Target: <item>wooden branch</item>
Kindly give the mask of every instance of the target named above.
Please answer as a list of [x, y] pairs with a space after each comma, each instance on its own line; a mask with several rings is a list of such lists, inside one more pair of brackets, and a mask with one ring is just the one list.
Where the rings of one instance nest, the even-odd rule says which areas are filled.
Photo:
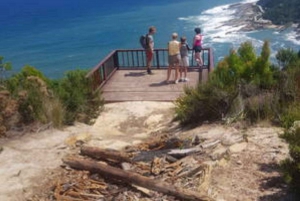
[[107, 165], [100, 164], [95, 161], [86, 159], [81, 159], [77, 157], [69, 157], [63, 159], [63, 162], [67, 164], [71, 167], [76, 169], [85, 170], [95, 173], [97, 173], [116, 179], [120, 180], [126, 183], [136, 185], [152, 190], [166, 194], [171, 195], [183, 200], [204, 201], [213, 201], [213, 199], [205, 195], [185, 189], [180, 188], [161, 181], [148, 178], [140, 175], [136, 173], [124, 171], [124, 170]]
[[92, 158], [108, 161], [112, 161], [110, 160], [116, 161], [121, 163], [123, 162], [127, 162], [131, 163], [132, 162], [128, 155], [122, 152], [115, 150], [104, 149], [93, 147], [82, 147], [81, 150], [81, 154], [84, 155], [88, 156]]
[[222, 141], [218, 140], [215, 140], [217, 141], [207, 143], [205, 144], [199, 145], [204, 149], [210, 148], [215, 146]]
[[195, 146], [195, 147], [184, 149], [174, 149], [170, 150], [167, 154], [176, 158], [182, 158], [194, 153], [201, 152], [203, 151], [203, 148], [199, 146]]

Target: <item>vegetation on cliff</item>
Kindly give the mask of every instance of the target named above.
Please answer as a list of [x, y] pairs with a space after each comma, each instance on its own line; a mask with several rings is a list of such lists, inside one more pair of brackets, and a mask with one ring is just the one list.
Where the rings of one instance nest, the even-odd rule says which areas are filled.
[[[218, 63], [217, 67], [211, 74], [207, 83], [199, 85], [194, 88], [188, 86], [185, 90], [185, 94], [175, 101], [177, 118], [183, 124], [200, 124], [206, 121], [222, 121], [228, 123], [236, 121], [245, 121], [251, 123], [263, 120], [269, 120], [288, 129], [300, 120], [300, 54], [290, 49], [282, 49], [277, 52], [276, 57], [278, 65], [269, 63], [270, 52], [269, 43], [265, 41], [259, 56], [256, 55], [254, 48], [251, 42], [244, 42], [237, 50], [231, 50], [228, 56]], [[290, 153], [292, 158], [285, 161], [282, 166], [285, 173], [285, 177], [288, 182], [299, 191], [300, 187], [299, 183], [300, 179], [300, 134], [300, 122], [299, 126], [294, 129], [294, 132], [287, 132], [284, 136], [290, 144]]]
[[300, 1], [298, 0], [259, 0], [257, 4], [261, 6], [264, 9], [265, 13], [263, 14], [263, 18], [271, 20], [274, 24], [279, 25], [284, 25], [288, 23], [300, 23], [300, 11], [299, 13], [300, 7]]
[[[42, 73], [32, 66], [27, 65], [23, 67], [21, 71], [6, 79], [5, 78], [1, 79], [0, 88], [0, 136], [5, 135], [6, 131], [12, 128], [21, 127], [35, 122], [39, 122], [43, 124], [49, 124], [54, 127], [61, 127], [64, 125], [69, 125], [74, 123], [74, 121], [89, 123], [91, 119], [97, 116], [103, 105], [103, 101], [99, 92], [93, 93], [91, 85], [91, 81], [85, 78], [87, 71], [83, 70], [76, 70], [67, 72], [63, 78], [58, 80], [52, 80], [45, 77]], [[9, 66], [9, 61], [1, 65]], [[3, 69], [2, 76], [4, 71], [10, 69], [7, 68]], [[3, 61], [3, 57], [1, 57], [1, 61]]]

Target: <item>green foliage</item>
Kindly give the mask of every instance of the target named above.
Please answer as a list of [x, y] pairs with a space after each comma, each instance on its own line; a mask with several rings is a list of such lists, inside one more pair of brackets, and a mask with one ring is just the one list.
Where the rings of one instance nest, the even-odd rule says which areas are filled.
[[[223, 60], [219, 62], [216, 69], [211, 73], [207, 84], [199, 86], [195, 88], [189, 88], [185, 90], [185, 95], [179, 98], [176, 102], [176, 111], [177, 119], [186, 124], [191, 123], [202, 122], [206, 120], [219, 120], [223, 116], [228, 117], [233, 110], [239, 113], [233, 115], [245, 114], [245, 117], [252, 122], [265, 119], [273, 119], [281, 115], [286, 98], [281, 98], [291, 90], [294, 102], [296, 100], [298, 92], [296, 89], [297, 84], [290, 82], [297, 79], [295, 75], [290, 79], [283, 79], [282, 73], [279, 68], [271, 65], [269, 61], [271, 54], [268, 41], [264, 42], [260, 55], [257, 57], [253, 46], [251, 42], [247, 41], [240, 46], [237, 51], [232, 50]], [[295, 87], [291, 89], [288, 88], [293, 85]], [[286, 74], [290, 76], [291, 73]]]
[[44, 81], [46, 85], [47, 83], [48, 85], [49, 81], [42, 73], [32, 66], [27, 65], [23, 67], [20, 72], [14, 75], [8, 79], [6, 81], [6, 86], [10, 92], [14, 95], [17, 95], [19, 91], [24, 90], [26, 90], [28, 83], [30, 87], [30, 84], [27, 78], [30, 77], [35, 77], [39, 78], [43, 83]]
[[[36, 121], [44, 123], [52, 123], [53, 126], [60, 127], [65, 124], [71, 124], [76, 120], [79, 120], [88, 123], [90, 119], [95, 117], [98, 113], [103, 105], [103, 101], [101, 98], [99, 93], [93, 93], [90, 81], [91, 80], [85, 79], [86, 71], [77, 70], [68, 72], [65, 77], [59, 80], [49, 80], [38, 70], [31, 66], [25, 66], [22, 70], [5, 81], [5, 86], [19, 103], [19, 112], [21, 115], [23, 123], [30, 123]], [[84, 118], [78, 119], [78, 116], [84, 116]]]
[[257, 58], [254, 47], [251, 42], [248, 41], [242, 44], [238, 49], [237, 53], [232, 50], [229, 55], [225, 57], [223, 61], [219, 62], [215, 71], [215, 76], [217, 76], [219, 81], [226, 87], [230, 86], [231, 87], [240, 83], [253, 83], [258, 86], [262, 88], [266, 88], [271, 87], [274, 83], [273, 76], [270, 63], [269, 62], [270, 53], [269, 42], [265, 41], [263, 45], [260, 57]]
[[291, 22], [295, 23], [299, 23], [300, 19], [300, 12], [299, 14], [300, 6], [300, 1], [298, 0], [260, 0], [257, 5], [261, 5], [264, 9], [265, 11], [263, 15], [264, 18], [267, 19], [271, 20], [274, 24], [283, 25]]
[[274, 82], [273, 78], [273, 74], [270, 67], [270, 61], [269, 63], [270, 53], [270, 46], [268, 41], [265, 41], [263, 45], [260, 57], [258, 57], [254, 65], [253, 80], [254, 83], [262, 88], [268, 88], [273, 86]]
[[226, 114], [229, 108], [233, 98], [237, 95], [236, 91], [232, 91], [228, 90], [228, 91], [223, 90], [217, 86], [212, 84], [208, 83], [206, 84], [200, 85], [196, 88], [185, 88], [185, 95], [177, 99], [175, 103], [176, 118], [180, 120], [182, 124], [194, 124], [201, 123], [205, 121], [211, 121], [220, 120], [224, 114]]
[[252, 122], [257, 122], [257, 121], [266, 119], [269, 120], [273, 118], [275, 114], [274, 111], [275, 106], [276, 108], [277, 102], [276, 95], [272, 93], [268, 92], [266, 93], [261, 93], [249, 97], [244, 100], [245, 104], [245, 110], [247, 118]]
[[5, 72], [11, 70], [12, 68], [12, 66], [10, 62], [7, 62], [3, 63], [4, 57], [2, 56], [0, 56], [0, 83], [3, 83], [5, 80]]
[[298, 58], [298, 57], [297, 53], [292, 50], [294, 49], [288, 48], [286, 49], [282, 48], [277, 52], [276, 56], [275, 56], [281, 69], [286, 70], [289, 66], [293, 66], [293, 64], [297, 64]]
[[45, 85], [43, 81], [36, 77], [30, 76], [24, 80], [23, 81], [22, 91], [19, 91], [20, 100], [19, 103], [19, 113], [21, 114], [22, 118], [22, 122], [26, 123], [30, 123], [34, 121], [34, 120], [38, 120], [42, 122], [43, 123], [48, 123], [43, 107], [44, 101], [45, 103], [47, 98], [48, 100], [48, 93]]
[[281, 119], [280, 117], [281, 123], [281, 125], [285, 128], [290, 128], [296, 120], [300, 120], [300, 103], [296, 102], [294, 102], [290, 104], [284, 104], [284, 106], [281, 113]]
[[[33, 67], [28, 65], [23, 67], [20, 72], [14, 75], [5, 81], [6, 87], [15, 98], [19, 100], [19, 112], [22, 118], [22, 122], [27, 124], [37, 120], [43, 123], [49, 123], [51, 118], [49, 114], [46, 109], [50, 108], [50, 103], [56, 98], [51, 96], [51, 92], [48, 86], [49, 80], [39, 71]], [[60, 122], [55, 125], [60, 125]], [[59, 110], [63, 111], [61, 107]]]
[[[57, 85], [57, 88], [55, 88], [55, 91], [63, 103], [66, 110], [65, 123], [67, 124], [71, 124], [78, 118], [78, 114], [89, 114], [90, 117], [94, 117], [98, 114], [99, 108], [103, 105], [103, 101], [100, 97], [100, 93], [94, 93], [91, 86], [91, 81], [85, 78], [87, 71], [83, 70], [75, 70], [67, 72], [65, 77], [56, 83], [53, 83], [53, 86]], [[87, 124], [89, 118], [85, 119]]]
[[284, 174], [284, 178], [287, 183], [289, 183], [292, 188], [296, 192], [300, 193], [300, 127], [294, 126], [293, 128], [285, 132], [283, 136], [282, 136], [289, 144], [289, 151], [291, 158], [284, 160], [281, 165]]

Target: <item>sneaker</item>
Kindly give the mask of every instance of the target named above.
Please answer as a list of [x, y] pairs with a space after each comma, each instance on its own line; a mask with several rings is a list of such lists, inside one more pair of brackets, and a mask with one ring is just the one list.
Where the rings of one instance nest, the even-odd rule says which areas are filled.
[[184, 78], [180, 78], [179, 81], [179, 82], [183, 82], [184, 80]]
[[184, 82], [188, 82], [190, 80], [188, 78], [184, 78]]
[[147, 73], [150, 75], [152, 75], [153, 74], [151, 70], [149, 69], [147, 69]]
[[179, 79], [175, 80], [175, 84], [178, 84], [179, 80], [177, 80]]

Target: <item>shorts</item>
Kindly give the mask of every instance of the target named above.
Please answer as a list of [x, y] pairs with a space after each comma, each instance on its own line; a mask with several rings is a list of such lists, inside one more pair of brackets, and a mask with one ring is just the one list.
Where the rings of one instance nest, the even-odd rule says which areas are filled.
[[169, 55], [168, 59], [170, 67], [171, 66], [172, 66], [176, 64], [179, 64], [180, 60], [181, 60], [180, 55], [181, 54], [178, 54], [174, 55]]
[[151, 61], [153, 58], [153, 51], [151, 50], [146, 50], [146, 55], [147, 61]]
[[180, 62], [182, 67], [189, 67], [189, 57], [187, 56], [183, 56], [185, 57], [181, 57], [181, 62]]
[[194, 48], [193, 48], [196, 53], [199, 52], [203, 51], [202, 50], [202, 46], [194, 46]]

